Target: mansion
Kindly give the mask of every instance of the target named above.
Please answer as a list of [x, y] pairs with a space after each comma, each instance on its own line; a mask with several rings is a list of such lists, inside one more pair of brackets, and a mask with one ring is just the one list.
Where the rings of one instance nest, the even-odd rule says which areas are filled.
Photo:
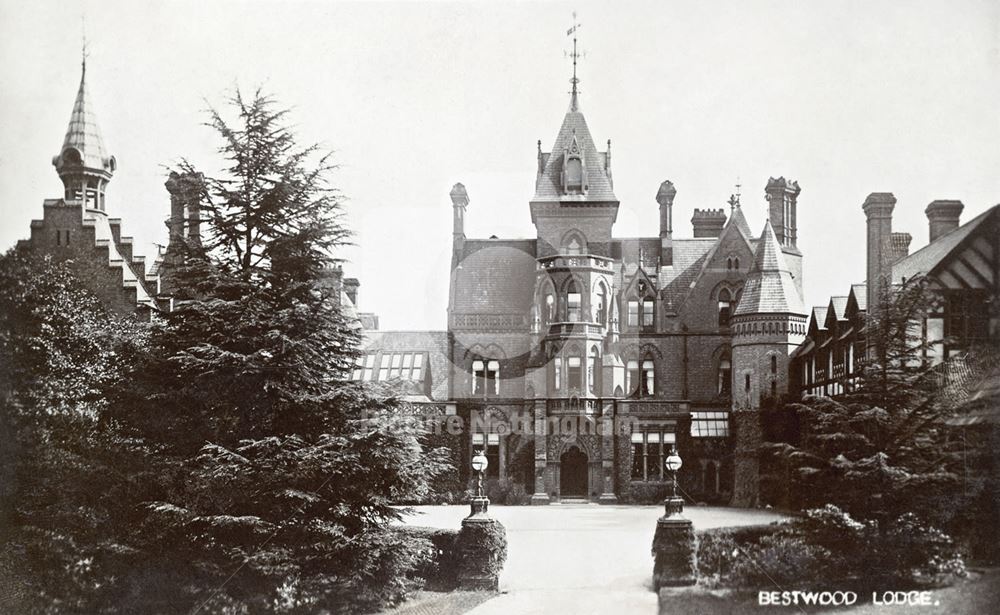
[[[868, 279], [823, 306], [807, 308], [802, 294], [803, 252], [797, 241], [799, 184], [782, 176], [762, 182], [769, 217], [761, 230], [751, 230], [735, 196], [726, 209], [692, 209], [693, 238], [674, 236], [677, 187], [665, 180], [655, 191], [659, 231], [642, 237], [616, 237], [613, 232], [620, 206], [614, 190], [610, 143], [600, 152], [582, 111], [574, 78], [569, 106], [548, 152], [538, 145], [534, 194], [526, 208], [537, 233], [531, 239], [471, 238], [464, 230], [472, 199], [460, 182], [449, 192], [454, 217], [446, 331], [380, 331], [376, 315], [357, 312], [359, 281], [329, 272], [344, 308], [356, 316], [365, 344], [351, 379], [386, 386], [430, 417], [457, 418], [466, 428], [448, 442], [460, 461], [483, 449], [488, 457], [487, 483], [492, 499], [540, 504], [571, 500], [650, 503], [662, 500], [671, 483], [663, 459], [675, 447], [685, 462], [678, 476], [683, 495], [690, 501], [750, 506], [759, 504], [757, 448], [761, 439], [760, 408], [808, 393], [834, 395], [844, 390], [865, 352], [864, 317], [881, 283], [898, 284], [918, 274], [926, 275], [940, 292], [940, 305], [920, 324], [940, 359], [976, 343], [1000, 342], [1000, 205], [960, 226], [961, 202], [936, 200], [928, 206], [930, 244], [909, 255], [909, 235], [891, 232], [894, 196], [874, 192], [862, 207], [868, 219]], [[44, 200], [42, 218], [31, 222], [30, 236], [21, 247], [70, 261], [78, 277], [112, 310], [144, 316], [171, 309], [172, 273], [187, 247], [200, 243], [199, 177], [171, 174], [166, 184], [170, 199], [169, 244], [149, 266], [107, 211], [105, 192], [118, 164], [106, 151], [88, 98], [85, 66], [64, 142], [53, 163], [63, 185], [62, 197]], [[461, 480], [468, 478], [468, 463], [458, 463]]]

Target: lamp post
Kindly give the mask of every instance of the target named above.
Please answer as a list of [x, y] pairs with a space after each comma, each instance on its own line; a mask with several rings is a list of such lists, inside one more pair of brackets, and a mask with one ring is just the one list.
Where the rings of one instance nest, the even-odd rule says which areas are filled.
[[488, 460], [482, 450], [477, 450], [474, 454], [472, 460], [472, 468], [477, 474], [477, 492], [475, 496], [471, 498], [471, 516], [482, 515], [486, 515], [488, 510], [489, 500], [485, 495], [483, 489], [483, 475], [489, 464]]
[[671, 516], [680, 514], [683, 510], [683, 499], [677, 495], [677, 473], [681, 468], [683, 463], [682, 459], [677, 452], [676, 448], [672, 448], [664, 463], [667, 470], [671, 473], [672, 479], [672, 495], [664, 500], [666, 516]]

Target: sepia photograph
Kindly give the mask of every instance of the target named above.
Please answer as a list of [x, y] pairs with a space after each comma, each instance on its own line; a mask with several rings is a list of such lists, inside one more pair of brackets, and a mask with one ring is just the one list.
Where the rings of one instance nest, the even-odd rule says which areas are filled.
[[0, 0], [0, 523], [0, 615], [470, 615], [989, 614], [1000, 606], [1000, 7], [996, 0], [747, 0], [509, 0]]

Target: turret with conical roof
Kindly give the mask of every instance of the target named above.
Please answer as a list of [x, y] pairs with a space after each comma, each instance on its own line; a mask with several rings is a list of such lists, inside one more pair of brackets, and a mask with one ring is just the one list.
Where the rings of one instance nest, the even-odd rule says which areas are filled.
[[64, 185], [64, 197], [65, 201], [82, 202], [86, 210], [105, 211], [105, 188], [116, 169], [116, 159], [106, 153], [87, 89], [86, 76], [86, 60], [82, 66], [81, 80], [62, 147], [59, 154], [53, 157], [52, 163]]
[[736, 471], [738, 479], [733, 504], [739, 506], [756, 506], [758, 493], [756, 451], [760, 444], [760, 418], [757, 409], [776, 406], [788, 392], [789, 379], [788, 368], [790, 354], [805, 340], [807, 322], [807, 313], [770, 220], [768, 220], [758, 241], [750, 271], [731, 321], [732, 341], [732, 399], [736, 440]]

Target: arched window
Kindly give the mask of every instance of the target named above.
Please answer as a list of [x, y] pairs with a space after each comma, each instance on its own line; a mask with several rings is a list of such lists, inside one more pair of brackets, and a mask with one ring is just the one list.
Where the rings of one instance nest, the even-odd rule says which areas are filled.
[[568, 255], [578, 255], [582, 254], [583, 249], [579, 239], [574, 235], [567, 244], [564, 251]]
[[486, 366], [486, 396], [499, 396], [500, 368], [499, 362], [495, 360], [490, 360]]
[[472, 373], [473, 377], [472, 386], [472, 395], [482, 394], [486, 389], [486, 373], [484, 360], [474, 360], [472, 366]]
[[724, 288], [719, 291], [718, 304], [718, 322], [719, 326], [728, 326], [731, 313], [732, 304], [730, 291]]
[[629, 395], [633, 394], [636, 390], [638, 386], [640, 377], [639, 366], [639, 362], [635, 360], [629, 360], [626, 365], [626, 390]]
[[731, 363], [729, 357], [724, 357], [719, 361], [718, 378], [718, 386], [717, 391], [720, 396], [729, 396], [731, 392], [731, 381], [732, 377], [731, 370]]
[[595, 319], [598, 324], [603, 325], [607, 324], [607, 292], [603, 283], [597, 285], [598, 286], [596, 298], [596, 304]]
[[580, 321], [582, 296], [576, 282], [571, 280], [567, 287], [566, 296], [567, 316], [567, 320], [571, 322], [576, 322]]
[[733, 268], [733, 261], [732, 257], [728, 257], [730, 258], [727, 258], [727, 270], [732, 270]]
[[734, 260], [734, 268], [737, 270], [741, 269], [740, 268], [740, 261], [738, 257], [737, 256]]
[[562, 360], [560, 357], [556, 357], [552, 363], [553, 367], [553, 384], [554, 390], [558, 391], [561, 390], [561, 382]]
[[642, 364], [642, 383], [643, 387], [641, 392], [641, 396], [650, 396], [654, 395], [655, 389], [655, 373], [654, 362], [650, 359], [645, 359]]
[[554, 294], [547, 293], [544, 300], [543, 315], [543, 324], [548, 324], [555, 321], [555, 309], [556, 307]]
[[771, 363], [771, 373], [773, 374], [777, 374], [777, 358], [775, 355], [771, 355], [770, 361]]
[[599, 357], [598, 349], [595, 345], [592, 349], [591, 353], [588, 358], [587, 375], [588, 389], [591, 395], [601, 392], [598, 380], [600, 376]]

